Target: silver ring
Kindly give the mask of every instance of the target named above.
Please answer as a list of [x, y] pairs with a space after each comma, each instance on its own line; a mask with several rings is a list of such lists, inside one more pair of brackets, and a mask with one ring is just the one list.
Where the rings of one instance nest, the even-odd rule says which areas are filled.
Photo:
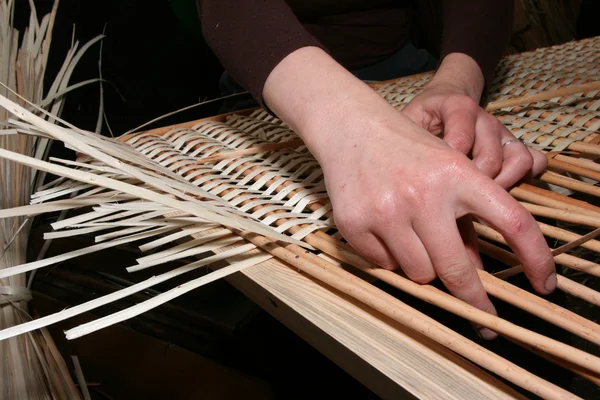
[[502, 144], [502, 147], [504, 147], [509, 144], [517, 142], [520, 142], [520, 140], [515, 138], [516, 139], [512, 139], [507, 141]]

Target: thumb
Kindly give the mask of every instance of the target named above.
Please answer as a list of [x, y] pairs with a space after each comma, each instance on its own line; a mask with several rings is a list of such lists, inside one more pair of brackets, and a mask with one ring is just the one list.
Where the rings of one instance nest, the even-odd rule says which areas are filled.
[[476, 132], [476, 127], [478, 107], [472, 99], [466, 97], [463, 99], [453, 98], [449, 101], [444, 102], [441, 107], [440, 114], [444, 127], [443, 139], [449, 146], [466, 155], [470, 152], [474, 144]]
[[432, 118], [420, 102], [413, 100], [402, 109], [402, 113], [409, 117], [412, 121], [420, 127], [424, 129], [429, 130]]

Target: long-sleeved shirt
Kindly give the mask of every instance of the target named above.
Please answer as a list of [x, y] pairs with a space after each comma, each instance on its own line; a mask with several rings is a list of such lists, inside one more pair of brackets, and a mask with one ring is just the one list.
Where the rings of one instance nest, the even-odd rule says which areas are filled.
[[[409, 0], [197, 0], [200, 19], [205, 39], [224, 67], [235, 81], [251, 93], [254, 98], [262, 104], [262, 92], [266, 79], [280, 61], [296, 49], [307, 46], [317, 46], [328, 52], [335, 60], [348, 69], [361, 68], [385, 59], [402, 47], [408, 40], [410, 33]], [[467, 54], [477, 62], [487, 82], [491, 80], [494, 68], [502, 55], [512, 30], [513, 0], [443, 0], [443, 33], [440, 60], [450, 53], [457, 52]]]

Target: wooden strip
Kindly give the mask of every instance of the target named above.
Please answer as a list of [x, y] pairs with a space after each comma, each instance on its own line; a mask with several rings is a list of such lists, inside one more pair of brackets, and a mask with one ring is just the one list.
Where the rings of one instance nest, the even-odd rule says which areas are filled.
[[[0, 330], [0, 341], [1, 341], [65, 320], [118, 300], [166, 281], [210, 264], [216, 262], [232, 257], [241, 253], [246, 253], [253, 249], [254, 245], [238, 246], [218, 255], [209, 257], [203, 259], [150, 278], [112, 293], [67, 309], [33, 320], [6, 329]], [[255, 255], [250, 257], [252, 260]]]
[[525, 96], [511, 99], [502, 100], [494, 102], [490, 102], [486, 107], [486, 111], [493, 111], [505, 108], [545, 101], [560, 97], [568, 96], [579, 93], [585, 93], [593, 91], [600, 90], [600, 82], [592, 82], [587, 84], [565, 87], [551, 91], [537, 93], [529, 96]]
[[[570, 197], [553, 191], [540, 188], [526, 183], [519, 184], [519, 188], [536, 194], [540, 196], [545, 198], [554, 200], [559, 203], [555, 203], [555, 208], [559, 208], [563, 209], [568, 210], [568, 208], [561, 208], [560, 203], [567, 204], [571, 206], [576, 207], [574, 211], [582, 209], [585, 209], [597, 212], [600, 216], [600, 207], [596, 206], [584, 201], [576, 199]], [[542, 205], [544, 204], [538, 203]], [[512, 195], [512, 189], [511, 192]]]
[[73, 179], [123, 192], [141, 198], [166, 205], [178, 210], [183, 211], [195, 216], [232, 228], [246, 229], [274, 237], [285, 242], [293, 242], [305, 247], [305, 244], [288, 236], [280, 234], [257, 222], [246, 219], [232, 217], [232, 214], [227, 215], [219, 214], [205, 206], [206, 202], [201, 202], [197, 201], [193, 202], [180, 201], [170, 196], [164, 195], [148, 189], [124, 183], [120, 181], [44, 162], [39, 160], [2, 149], [0, 149], [0, 157], [26, 165], [47, 172], [53, 173]]
[[[558, 282], [557, 286], [559, 290], [572, 295], [595, 305], [600, 306], [600, 293], [592, 289], [571, 280], [557, 273], [557, 278]], [[483, 240], [479, 240], [479, 248], [481, 252], [508, 265], [513, 265], [518, 263], [517, 257], [512, 253]]]
[[41, 268], [61, 262], [98, 251], [154, 236], [171, 229], [170, 227], [163, 228], [165, 227], [146, 232], [109, 242], [94, 245], [55, 256], [7, 268], [0, 270], [0, 279], [30, 271]]
[[304, 145], [304, 142], [300, 139], [279, 143], [267, 144], [240, 150], [226, 152], [222, 152], [216, 155], [198, 159], [196, 164], [202, 164], [218, 162], [226, 159], [235, 158], [267, 152], [300, 147]]
[[521, 203], [531, 214], [542, 217], [549, 218], [571, 223], [584, 225], [596, 228], [600, 228], [600, 217], [591, 216], [564, 210], [523, 202]]
[[557, 160], [574, 165], [592, 170], [600, 173], [600, 164], [591, 160], [586, 158], [574, 157], [569, 156], [561, 154], [555, 154], [554, 157]]
[[[172, 289], [155, 296], [150, 299], [121, 311], [76, 327], [65, 332], [66, 339], [72, 340], [104, 328], [134, 317], [176, 298], [188, 292], [242, 270], [270, 259], [273, 256], [263, 253], [248, 255], [245, 260], [234, 263], [203, 276], [189, 281], [177, 286]], [[222, 253], [203, 260], [206, 264], [207, 259], [216, 260], [222, 260], [231, 256], [226, 256], [227, 253]], [[242, 252], [246, 253], [255, 246], [244, 245], [239, 248]]]
[[585, 182], [583, 182], [567, 177], [561, 175], [551, 171], [547, 171], [538, 176], [539, 179], [545, 182], [564, 187], [565, 188], [600, 197], [600, 187], [595, 186]]
[[550, 159], [548, 162], [548, 167], [552, 169], [556, 169], [572, 173], [595, 180], [596, 181], [600, 181], [600, 172], [594, 171], [588, 168], [575, 165], [569, 163], [554, 159]]
[[[551, 208], [565, 211], [594, 218], [598, 218], [600, 224], [600, 213], [594, 209], [584, 208], [576, 204], [559, 200], [554, 196], [547, 196], [540, 194], [533, 190], [522, 187], [515, 187], [509, 191], [516, 199]], [[561, 196], [560, 194], [556, 194], [557, 196]]]
[[[580, 237], [556, 249], [552, 250], [555, 262], [570, 268], [582, 271], [595, 276], [600, 276], [600, 264], [594, 263], [590, 261], [573, 256], [564, 253], [572, 248], [577, 247], [581, 244], [596, 237], [600, 234], [600, 229], [597, 229], [585, 235]], [[507, 245], [506, 241], [500, 233], [489, 227], [476, 222], [474, 222], [475, 229], [478, 234], [488, 239]], [[504, 279], [524, 271], [521, 265], [516, 265], [508, 269], [496, 273], [495, 276]]]
[[9, 218], [21, 216], [31, 216], [58, 211], [66, 210], [100, 204], [107, 202], [114, 202], [118, 201], [129, 200], [133, 198], [133, 196], [125, 195], [116, 195], [85, 198], [79, 198], [55, 201], [51, 203], [23, 206], [0, 210], [0, 218]]
[[[540, 222], [538, 222], [538, 225], [543, 234], [549, 237], [565, 242], [570, 242], [578, 240], [583, 236], [570, 231], [553, 226]], [[600, 241], [591, 239], [580, 244], [581, 247], [600, 253]]]

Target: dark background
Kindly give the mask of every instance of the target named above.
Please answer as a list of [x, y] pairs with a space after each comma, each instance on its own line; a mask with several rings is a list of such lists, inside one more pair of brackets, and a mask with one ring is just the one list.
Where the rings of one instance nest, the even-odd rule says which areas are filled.
[[[211, 99], [219, 96], [218, 81], [222, 68], [204, 41], [183, 25], [176, 15], [168, 0], [61, 0], [54, 29], [47, 76], [54, 77], [70, 47], [73, 32], [81, 45], [105, 31], [102, 54], [102, 77], [112, 84], [104, 84], [104, 97], [106, 118], [113, 132], [117, 135], [159, 116], [205, 99]], [[98, 116], [99, 98], [99, 84], [95, 83], [69, 94], [63, 114], [63, 118], [83, 128], [93, 130]], [[100, 54], [99, 42], [88, 50], [73, 74], [71, 82], [77, 82], [98, 77], [98, 62]], [[158, 123], [162, 125], [213, 115], [218, 109], [218, 104], [204, 106]], [[29, 10], [26, 0], [17, 0], [17, 17], [25, 23]], [[50, 11], [54, 0], [37, 0], [38, 15], [42, 15]], [[109, 134], [104, 125], [102, 134]]]

